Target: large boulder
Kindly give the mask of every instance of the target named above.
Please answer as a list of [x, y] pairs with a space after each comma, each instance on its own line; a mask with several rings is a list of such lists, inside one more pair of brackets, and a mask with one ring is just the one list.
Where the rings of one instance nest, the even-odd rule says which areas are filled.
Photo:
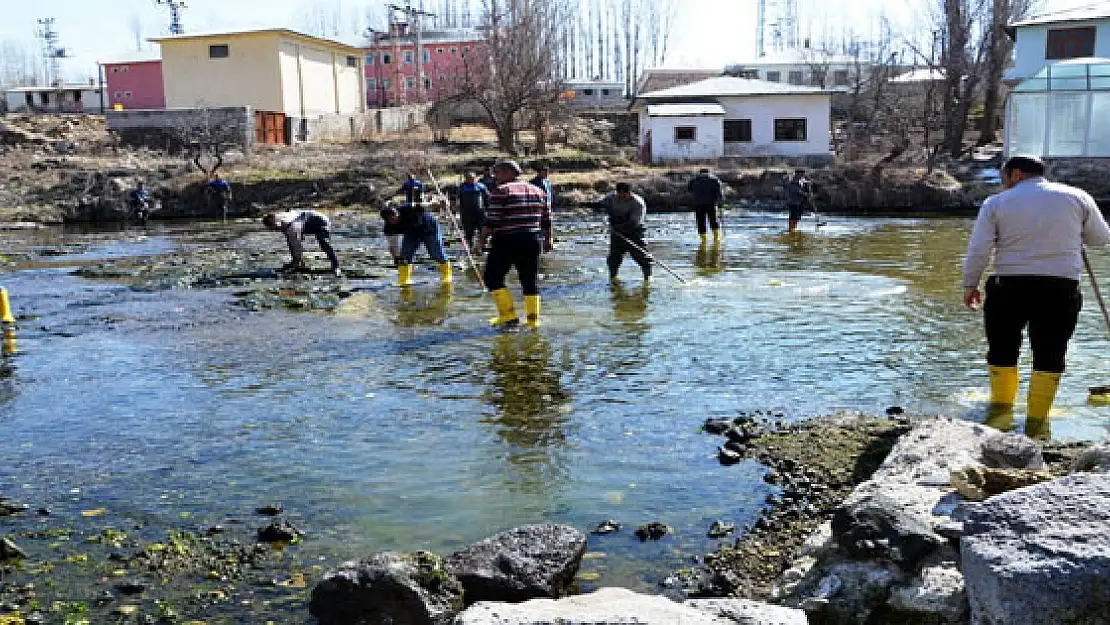
[[441, 560], [433, 554], [426, 552], [406, 554], [388, 552], [376, 554], [359, 562], [347, 562], [337, 571], [327, 574], [312, 591], [310, 610], [321, 625], [344, 625], [364, 622], [402, 625], [446, 625], [463, 608], [462, 587], [458, 580], [445, 571]]
[[982, 443], [982, 449], [983, 463], [990, 468], [1041, 469], [1045, 467], [1041, 446], [1028, 437], [1020, 434], [1002, 432], [988, 436]]
[[564, 525], [547, 524], [518, 527], [480, 541], [446, 558], [444, 563], [446, 570], [461, 581], [468, 604], [483, 601], [521, 602], [536, 598], [558, 598], [568, 594], [586, 549], [587, 536], [574, 528]]
[[961, 557], [973, 625], [1081, 625], [1107, 623], [1110, 600], [1110, 482], [1110, 474], [1098, 473], [1077, 475], [999, 495], [979, 504], [967, 504], [961, 545]]
[[534, 599], [521, 604], [479, 603], [469, 608], [457, 617], [454, 625], [549, 625], [556, 623], [563, 625], [676, 625], [806, 625], [808, 621], [801, 611], [740, 600], [696, 601], [679, 604], [661, 596], [643, 595], [622, 588], [603, 588], [593, 593], [556, 600], [548, 599]]

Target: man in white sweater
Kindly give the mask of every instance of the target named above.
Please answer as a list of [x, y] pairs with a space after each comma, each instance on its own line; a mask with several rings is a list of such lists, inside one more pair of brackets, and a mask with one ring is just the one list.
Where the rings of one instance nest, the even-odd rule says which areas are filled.
[[330, 222], [326, 216], [316, 211], [306, 210], [293, 210], [280, 213], [269, 213], [263, 216], [262, 221], [263, 225], [270, 230], [284, 233], [286, 237], [292, 261], [283, 266], [282, 270], [303, 271], [307, 269], [303, 256], [303, 240], [306, 235], [315, 235], [318, 243], [329, 259], [332, 273], [337, 276], [341, 276], [338, 258], [330, 243]]
[[[1012, 410], [1019, 383], [1017, 364], [1024, 331], [1027, 326], [1034, 362], [1028, 390], [1026, 434], [1044, 439], [1049, 436], [1048, 417], [1064, 367], [1067, 345], [1075, 329], [1082, 302], [1078, 283], [1083, 270], [1082, 245], [1102, 246], [1110, 243], [1110, 229], [1093, 199], [1086, 191], [1044, 179], [1044, 163], [1037, 157], [1015, 156], [1005, 162], [1001, 177], [1006, 190], [989, 198], [981, 207], [971, 236], [963, 274], [964, 304], [975, 311], [983, 304], [992, 407], [988, 424], [1005, 429], [1012, 425]], [[993, 252], [994, 272], [986, 279], [985, 300], [979, 286]]]

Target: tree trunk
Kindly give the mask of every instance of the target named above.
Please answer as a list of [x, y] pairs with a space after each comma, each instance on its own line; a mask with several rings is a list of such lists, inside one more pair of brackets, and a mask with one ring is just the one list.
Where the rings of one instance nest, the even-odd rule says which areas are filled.
[[547, 125], [543, 114], [537, 112], [534, 118], [534, 133], [535, 137], [534, 146], [534, 152], [538, 155], [543, 155], [547, 153], [546, 143], [547, 135]]
[[512, 155], [516, 155], [515, 135], [512, 121], [513, 115], [508, 115], [503, 118], [493, 119], [498, 142], [498, 149]]

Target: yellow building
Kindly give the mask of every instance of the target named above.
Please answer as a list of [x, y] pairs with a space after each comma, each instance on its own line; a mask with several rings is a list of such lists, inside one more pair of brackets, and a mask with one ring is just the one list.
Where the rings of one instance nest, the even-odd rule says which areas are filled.
[[250, 106], [257, 113], [274, 113], [287, 117], [304, 119], [360, 115], [367, 110], [361, 48], [335, 41], [311, 36], [287, 29], [269, 29], [175, 35], [150, 39], [161, 46], [164, 88], [167, 108], [221, 107]]

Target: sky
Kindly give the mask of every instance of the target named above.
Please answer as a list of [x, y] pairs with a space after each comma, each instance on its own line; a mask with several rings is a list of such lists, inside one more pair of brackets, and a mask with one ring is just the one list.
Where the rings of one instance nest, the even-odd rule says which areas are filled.
[[[62, 74], [69, 80], [83, 80], [96, 75], [96, 62], [136, 51], [137, 44], [150, 51], [157, 48], [144, 39], [168, 33], [169, 9], [153, 0], [115, 0], [96, 2], [85, 0], [0, 0], [0, 42], [16, 42], [37, 53], [42, 48], [35, 36], [40, 18], [53, 17], [62, 46], [73, 56], [62, 62]], [[755, 57], [756, 0], [675, 0], [677, 8], [666, 67], [719, 67]], [[364, 23], [366, 14], [381, 15], [378, 0], [187, 0], [183, 21], [187, 32], [279, 26], [305, 30], [306, 16], [315, 6], [341, 7], [343, 23], [353, 32], [355, 25]], [[865, 35], [874, 31], [881, 15], [902, 33], [922, 28], [921, 7], [931, 0], [797, 0], [800, 7], [800, 34], [817, 40], [850, 29]], [[1050, 0], [1054, 10], [1091, 3], [1091, 0]], [[136, 30], [142, 31], [137, 43]]]

